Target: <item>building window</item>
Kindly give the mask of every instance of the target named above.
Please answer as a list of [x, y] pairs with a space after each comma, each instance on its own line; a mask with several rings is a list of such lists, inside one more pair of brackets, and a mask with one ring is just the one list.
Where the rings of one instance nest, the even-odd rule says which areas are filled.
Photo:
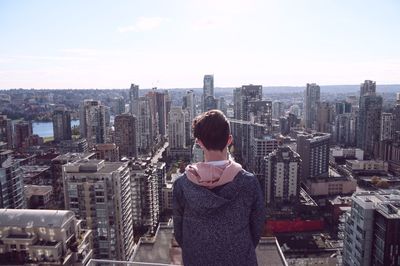
[[12, 249], [16, 249], [18, 247], [14, 244], [11, 244], [10, 247]]

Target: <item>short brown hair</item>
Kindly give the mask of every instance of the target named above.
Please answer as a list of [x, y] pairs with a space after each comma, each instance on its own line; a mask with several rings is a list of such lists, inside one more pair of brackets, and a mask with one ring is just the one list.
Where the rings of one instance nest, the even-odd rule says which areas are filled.
[[193, 131], [194, 137], [200, 140], [204, 145], [207, 150], [218, 150], [223, 151], [227, 144], [229, 138], [230, 132], [230, 127], [229, 122], [224, 114], [219, 110], [214, 109], [203, 113], [196, 117], [193, 121]]

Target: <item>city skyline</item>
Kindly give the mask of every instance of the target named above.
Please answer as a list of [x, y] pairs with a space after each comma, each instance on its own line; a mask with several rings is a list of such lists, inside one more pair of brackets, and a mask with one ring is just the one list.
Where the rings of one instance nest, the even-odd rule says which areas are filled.
[[166, 88], [176, 88], [201, 87], [201, 77], [205, 74], [215, 74], [215, 87], [234, 87], [243, 84], [251, 84], [298, 86], [311, 82], [323, 85], [359, 84], [361, 80], [371, 79], [380, 84], [399, 84], [400, 53], [397, 48], [400, 43], [399, 30], [395, 27], [400, 23], [396, 10], [400, 9], [397, 1], [354, 1], [350, 3], [341, 1], [319, 1], [305, 0], [293, 2], [287, 1], [238, 1], [185, 1], [140, 3], [124, 1], [115, 6], [106, 1], [84, 2], [71, 1], [54, 3], [50, 1], [33, 2], [23, 1], [1, 1], [0, 6], [0, 31], [4, 40], [0, 45], [0, 88], [123, 88], [133, 80], [143, 88], [159, 87]]

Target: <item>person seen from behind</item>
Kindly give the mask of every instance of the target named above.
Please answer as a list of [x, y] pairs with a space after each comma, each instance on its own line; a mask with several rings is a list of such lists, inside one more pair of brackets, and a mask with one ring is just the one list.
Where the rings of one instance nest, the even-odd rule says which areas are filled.
[[192, 164], [186, 167], [185, 173], [174, 182], [173, 191], [173, 217], [175, 238], [182, 249], [182, 256], [184, 265], [257, 265], [255, 249], [260, 239], [265, 223], [265, 210], [264, 201], [259, 182], [254, 175], [244, 170], [241, 165], [228, 158], [228, 147], [232, 142], [232, 137], [228, 120], [220, 110], [210, 110], [198, 116], [193, 122], [193, 132], [197, 142], [204, 152], [204, 162]]

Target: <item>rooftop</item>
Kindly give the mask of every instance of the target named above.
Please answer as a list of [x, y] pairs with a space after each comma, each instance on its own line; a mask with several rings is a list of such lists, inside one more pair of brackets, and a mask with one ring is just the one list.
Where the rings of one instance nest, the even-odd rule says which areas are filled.
[[134, 261], [138, 262], [157, 263], [162, 263], [169, 264], [174, 261], [180, 263], [181, 261], [181, 253], [180, 248], [176, 249], [172, 246], [174, 237], [173, 234], [173, 229], [172, 224], [160, 223], [155, 236], [150, 239], [143, 237], [139, 240], [139, 243], [134, 255]]
[[38, 227], [51, 227], [60, 228], [67, 222], [74, 217], [74, 213], [72, 211], [60, 210], [43, 210], [21, 209], [0, 209], [0, 227], [12, 226], [17, 227], [25, 228]]
[[[133, 261], [144, 263], [140, 265], [145, 265], [145, 263], [151, 263], [148, 265], [156, 265], [157, 263], [166, 264], [182, 264], [181, 254], [181, 250], [174, 239], [172, 222], [168, 223], [160, 223], [155, 236], [150, 238], [142, 237], [140, 240], [135, 252]], [[285, 258], [275, 237], [262, 237], [257, 247], [256, 252], [259, 265], [266, 265], [283, 266], [287, 265]]]
[[64, 166], [65, 168], [65, 172], [68, 173], [78, 173], [76, 174], [83, 173], [81, 174], [88, 173], [96, 173], [98, 174], [111, 173], [118, 170], [118, 169], [123, 166], [128, 164], [127, 163], [121, 162], [105, 162], [104, 160], [92, 159], [84, 159], [71, 163], [69, 163]]
[[271, 265], [278, 266], [282, 265], [283, 266], [287, 265], [286, 259], [285, 258], [282, 252], [278, 242], [276, 238], [274, 237], [264, 237], [260, 240], [259, 244], [256, 249], [256, 253], [259, 266], [260, 265]]
[[25, 185], [24, 187], [26, 195], [28, 196], [37, 195], [43, 196], [51, 192], [52, 192], [53, 189], [52, 186], [48, 186], [30, 185]]
[[91, 152], [88, 152], [84, 153], [68, 153], [60, 155], [53, 159], [55, 161], [69, 161], [73, 162], [82, 159], [87, 159], [95, 155], [95, 153]]

